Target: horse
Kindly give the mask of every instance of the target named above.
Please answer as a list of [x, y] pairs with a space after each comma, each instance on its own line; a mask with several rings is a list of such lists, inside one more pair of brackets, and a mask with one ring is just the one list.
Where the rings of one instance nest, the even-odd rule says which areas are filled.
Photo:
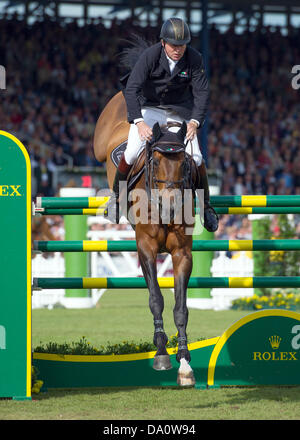
[[[129, 196], [136, 191], [141, 191], [147, 195], [146, 204], [146, 222], [134, 221], [140, 218], [135, 210], [131, 216], [130, 222], [135, 230], [138, 255], [142, 270], [149, 292], [149, 306], [153, 316], [154, 324], [154, 334], [153, 341], [157, 349], [154, 359], [153, 368], [157, 370], [164, 370], [172, 368], [166, 346], [168, 339], [163, 326], [164, 299], [158, 283], [156, 262], [158, 253], [171, 253], [174, 275], [174, 283], [175, 305], [173, 311], [174, 321], [178, 331], [178, 348], [176, 359], [180, 364], [177, 379], [177, 383], [182, 386], [192, 386], [196, 383], [190, 363], [191, 357], [188, 348], [186, 331], [188, 320], [188, 309], [186, 303], [187, 288], [192, 269], [192, 236], [193, 222], [187, 223], [182, 215], [182, 205], [178, 210], [172, 198], [167, 200], [173, 189], [183, 195], [184, 190], [192, 188], [192, 192], [188, 192], [191, 199], [192, 220], [194, 217], [194, 211], [195, 189], [199, 181], [197, 173], [197, 168], [192, 158], [185, 150], [186, 146], [184, 142], [186, 131], [185, 121], [176, 133], [165, 127], [160, 127], [157, 122], [153, 128], [153, 144], [148, 144], [138, 158], [128, 176], [128, 197], [126, 201], [131, 208], [138, 202], [137, 198]], [[116, 157], [121, 154], [125, 147], [129, 129], [127, 118], [126, 104], [121, 91], [109, 101], [101, 114], [96, 124], [93, 147], [96, 159], [101, 162], [106, 161], [107, 178], [110, 189], [112, 189], [117, 163]], [[170, 214], [167, 222], [162, 220], [164, 208], [169, 202]], [[159, 199], [152, 198], [151, 193], [153, 189], [158, 189]], [[153, 208], [157, 216], [157, 221], [153, 223]], [[189, 227], [189, 234], [185, 233]]]

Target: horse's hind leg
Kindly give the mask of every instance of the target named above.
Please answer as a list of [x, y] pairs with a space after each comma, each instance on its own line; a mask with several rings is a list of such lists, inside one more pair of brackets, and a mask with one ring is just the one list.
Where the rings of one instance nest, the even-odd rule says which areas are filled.
[[172, 253], [172, 257], [174, 272], [174, 282], [175, 304], [173, 312], [174, 316], [174, 321], [178, 331], [178, 351], [176, 357], [177, 361], [180, 362], [180, 367], [178, 371], [177, 383], [182, 386], [193, 386], [195, 382], [193, 371], [189, 364], [191, 358], [189, 350], [188, 351], [186, 329], [188, 321], [188, 309], [186, 303], [186, 297], [187, 287], [192, 268], [192, 256], [190, 251], [183, 248]]
[[153, 368], [157, 370], [164, 370], [171, 369], [172, 367], [166, 348], [168, 338], [163, 328], [163, 318], [162, 316], [164, 308], [164, 301], [162, 293], [161, 293], [157, 279], [157, 273], [156, 264], [157, 252], [154, 245], [151, 246], [150, 243], [143, 241], [143, 243], [139, 242], [138, 251], [140, 261], [142, 269], [149, 291], [149, 306], [154, 318], [154, 333], [153, 344], [157, 347], [157, 351], [154, 360]]

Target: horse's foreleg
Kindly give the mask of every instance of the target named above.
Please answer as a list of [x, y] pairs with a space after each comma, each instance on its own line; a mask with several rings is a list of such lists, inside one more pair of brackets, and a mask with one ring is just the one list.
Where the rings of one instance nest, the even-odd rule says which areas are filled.
[[175, 304], [173, 312], [174, 316], [174, 321], [178, 331], [178, 351], [176, 357], [177, 361], [180, 362], [180, 367], [178, 373], [177, 384], [184, 386], [191, 386], [195, 384], [195, 381], [192, 368], [189, 365], [191, 358], [187, 345], [187, 338], [186, 329], [188, 321], [188, 309], [186, 303], [186, 295], [188, 283], [192, 269], [192, 256], [189, 250], [181, 249], [172, 253], [173, 266], [174, 270], [174, 282]]
[[162, 293], [161, 293], [157, 279], [157, 271], [156, 264], [157, 252], [154, 247], [147, 243], [143, 242], [143, 245], [138, 246], [138, 253], [142, 269], [149, 291], [149, 306], [154, 318], [154, 334], [153, 343], [157, 348], [153, 368], [160, 370], [170, 369], [171, 365], [168, 354], [166, 350], [166, 346], [168, 339], [163, 327], [163, 319], [164, 301]]

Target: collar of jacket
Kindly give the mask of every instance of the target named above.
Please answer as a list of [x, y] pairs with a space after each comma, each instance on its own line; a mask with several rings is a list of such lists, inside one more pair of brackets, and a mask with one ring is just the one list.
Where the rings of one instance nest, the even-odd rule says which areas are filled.
[[183, 56], [177, 63], [174, 68], [173, 72], [171, 75], [170, 70], [168, 60], [166, 56], [164, 48], [161, 46], [160, 64], [161, 64], [164, 69], [168, 72], [171, 78], [172, 78], [178, 74], [181, 70], [183, 70], [186, 64], [186, 62], [187, 56], [186, 58], [188, 48], [186, 48], [186, 50]]

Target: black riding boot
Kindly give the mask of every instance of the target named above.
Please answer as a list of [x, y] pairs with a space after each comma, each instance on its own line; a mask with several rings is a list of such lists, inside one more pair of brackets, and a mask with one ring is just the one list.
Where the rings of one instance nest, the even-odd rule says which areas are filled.
[[218, 225], [219, 219], [217, 214], [213, 208], [210, 204], [210, 199], [208, 179], [207, 177], [206, 168], [204, 161], [202, 163], [198, 168], [200, 179], [200, 188], [204, 190], [204, 226], [206, 230], [210, 232], [214, 232], [218, 229]]
[[113, 186], [113, 193], [108, 203], [105, 215], [108, 219], [114, 223], [119, 223], [120, 216], [119, 207], [120, 202], [119, 183], [122, 181], [126, 181], [130, 170], [132, 166], [126, 162], [123, 154], [120, 160], [115, 176]]

